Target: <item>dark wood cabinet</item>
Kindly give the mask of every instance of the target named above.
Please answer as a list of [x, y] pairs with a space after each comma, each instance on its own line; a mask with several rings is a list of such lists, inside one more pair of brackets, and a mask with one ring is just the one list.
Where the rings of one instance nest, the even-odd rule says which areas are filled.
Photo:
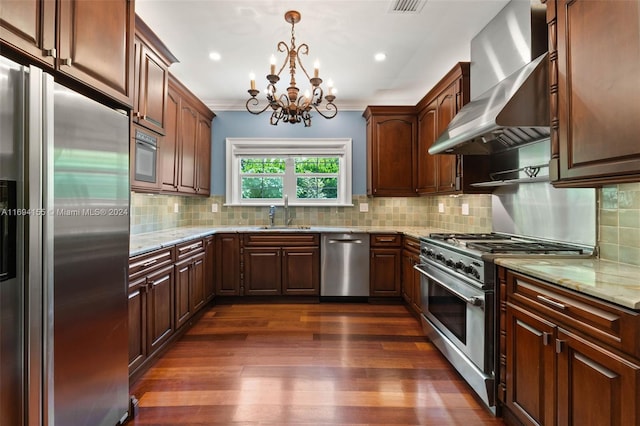
[[593, 424], [622, 425], [638, 424], [640, 420], [640, 345], [640, 314], [504, 268], [497, 268], [500, 284], [500, 314], [498, 398], [505, 409], [505, 420], [510, 424], [541, 425]]
[[69, 77], [90, 87], [126, 106], [132, 106], [134, 89], [133, 74], [134, 2], [130, 0], [97, 0], [93, 1], [71, 0], [26, 0], [3, 2], [0, 12], [0, 37], [3, 46], [11, 48], [43, 65], [51, 66], [56, 73]]
[[5, 43], [37, 60], [50, 66], [54, 66], [57, 53], [55, 30], [56, 14], [56, 0], [23, 0], [21, 1], [11, 1], [3, 2], [0, 12], [0, 39]]
[[258, 234], [244, 234], [243, 286], [245, 295], [250, 296], [268, 295], [275, 296], [285, 295], [294, 296], [318, 296], [320, 276], [319, 235], [311, 233], [288, 234], [284, 233], [262, 233]]
[[205, 301], [209, 301], [213, 299], [215, 295], [215, 266], [216, 268], [215, 259], [215, 238], [212, 234], [212, 236], [205, 237], [204, 241], [205, 249], [205, 272], [204, 281]]
[[175, 264], [175, 274], [176, 278], [175, 293], [175, 321], [177, 329], [184, 325], [206, 302], [205, 287], [205, 262], [204, 239], [197, 239], [176, 245], [177, 261]]
[[208, 196], [210, 189], [211, 145], [211, 122], [215, 115], [199, 100], [170, 74], [166, 109], [167, 115], [165, 127], [166, 132], [160, 151], [160, 163], [162, 167], [160, 173], [163, 192], [172, 192]]
[[401, 296], [402, 251], [402, 234], [371, 234], [370, 239], [370, 297], [392, 297], [396, 298]]
[[136, 15], [135, 24], [134, 55], [134, 98], [132, 116], [134, 122], [164, 136], [165, 130], [166, 112], [166, 104], [169, 68], [171, 64], [178, 61], [149, 27]]
[[217, 296], [238, 296], [242, 294], [240, 286], [241, 264], [242, 255], [241, 252], [241, 240], [238, 234], [230, 234], [223, 233], [215, 235], [216, 269], [216, 274], [215, 287]]
[[157, 350], [171, 338], [175, 331], [174, 314], [174, 295], [175, 285], [172, 249], [161, 249], [156, 251], [132, 257], [129, 263], [129, 315], [128, 319], [129, 329], [129, 367], [130, 375], [134, 374]]
[[402, 261], [402, 296], [406, 304], [417, 316], [422, 312], [421, 302], [420, 273], [413, 267], [420, 262], [420, 242], [415, 238], [405, 235], [403, 238]]
[[555, 186], [589, 187], [626, 182], [640, 181], [640, 146], [637, 141], [640, 129], [640, 65], [640, 3], [635, 1], [548, 0], [547, 5], [547, 19], [549, 27], [551, 127], [551, 147], [550, 176]]
[[394, 106], [369, 106], [363, 114], [367, 122], [367, 194], [375, 196], [416, 196], [416, 158], [417, 120], [414, 107]]
[[418, 120], [417, 165], [417, 192], [422, 195], [437, 194], [474, 193], [490, 192], [490, 190], [472, 187], [471, 183], [483, 182], [489, 179], [490, 160], [485, 156], [466, 156], [445, 154], [431, 155], [427, 151], [437, 139], [445, 130], [459, 110], [470, 100], [469, 62], [460, 62], [455, 65], [422, 99], [416, 106]]

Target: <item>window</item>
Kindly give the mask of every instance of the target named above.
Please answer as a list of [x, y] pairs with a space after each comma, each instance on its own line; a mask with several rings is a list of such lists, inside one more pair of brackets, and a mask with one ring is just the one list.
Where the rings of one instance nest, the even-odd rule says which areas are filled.
[[287, 194], [290, 205], [351, 205], [351, 139], [249, 139], [227, 138], [227, 180], [226, 191], [227, 205], [265, 205], [278, 204]]

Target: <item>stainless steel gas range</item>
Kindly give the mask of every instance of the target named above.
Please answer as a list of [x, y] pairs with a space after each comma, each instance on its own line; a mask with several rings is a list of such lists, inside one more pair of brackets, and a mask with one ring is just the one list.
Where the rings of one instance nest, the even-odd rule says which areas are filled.
[[494, 287], [495, 266], [493, 260], [499, 256], [522, 257], [546, 255], [574, 257], [592, 255], [589, 247], [497, 233], [484, 234], [433, 234], [421, 240], [421, 264], [414, 266], [421, 274], [422, 325], [426, 335], [451, 363], [489, 408], [495, 411], [495, 363], [496, 325]]

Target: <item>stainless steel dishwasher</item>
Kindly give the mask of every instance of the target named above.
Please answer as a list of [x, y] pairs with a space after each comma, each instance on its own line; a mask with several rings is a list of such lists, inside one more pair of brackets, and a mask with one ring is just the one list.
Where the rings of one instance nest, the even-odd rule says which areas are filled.
[[321, 256], [321, 297], [369, 297], [369, 258], [370, 238], [368, 233], [326, 233], [322, 235]]

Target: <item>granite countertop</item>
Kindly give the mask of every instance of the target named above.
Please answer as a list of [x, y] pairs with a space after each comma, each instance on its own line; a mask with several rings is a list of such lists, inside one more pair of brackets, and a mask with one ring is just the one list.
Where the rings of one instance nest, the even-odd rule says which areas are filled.
[[497, 258], [494, 263], [508, 268], [564, 287], [636, 310], [640, 310], [640, 267], [590, 258], [586, 259], [533, 259]]
[[434, 232], [443, 232], [443, 229], [416, 227], [365, 227], [357, 226], [351, 227], [295, 226], [284, 228], [279, 227], [271, 228], [256, 225], [251, 226], [205, 227], [183, 227], [140, 234], [133, 234], [130, 238], [130, 256], [137, 255], [164, 247], [170, 246], [193, 239], [200, 238], [217, 233], [278, 232], [285, 232], [340, 233], [363, 232], [372, 233], [377, 232], [400, 233], [418, 238], [425, 237]]

